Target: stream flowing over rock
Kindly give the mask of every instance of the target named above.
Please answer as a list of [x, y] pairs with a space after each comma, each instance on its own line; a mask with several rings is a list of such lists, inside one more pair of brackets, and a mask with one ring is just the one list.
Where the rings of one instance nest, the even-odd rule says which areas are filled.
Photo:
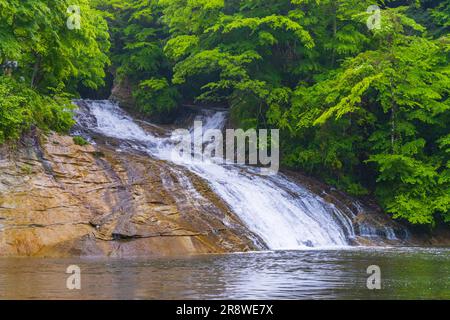
[[[181, 159], [173, 161], [168, 157], [174, 141], [168, 129], [133, 119], [113, 103], [106, 101], [79, 101], [78, 124], [73, 132], [86, 138], [92, 143], [86, 146], [75, 145], [71, 137], [33, 132], [22, 138], [18, 147], [0, 146], [0, 256], [172, 256], [192, 254], [237, 252], [266, 249], [301, 249], [357, 245], [398, 244], [410, 240], [408, 231], [386, 215], [363, 205], [347, 196], [301, 175], [285, 173], [272, 176], [261, 176], [256, 168], [229, 164], [219, 165], [212, 161], [205, 164], [189, 163]], [[227, 113], [208, 110], [198, 113], [208, 128], [223, 129]]]

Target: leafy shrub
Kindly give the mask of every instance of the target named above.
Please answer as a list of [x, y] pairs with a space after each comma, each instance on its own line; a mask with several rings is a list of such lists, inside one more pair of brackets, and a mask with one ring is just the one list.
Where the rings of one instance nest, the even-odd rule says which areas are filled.
[[138, 89], [134, 93], [134, 95], [139, 111], [145, 114], [154, 115], [169, 114], [177, 108], [179, 96], [178, 92], [175, 88], [170, 86], [169, 82], [164, 78], [159, 79], [153, 78], [152, 79], [140, 82]]
[[67, 132], [74, 123], [72, 111], [73, 107], [69, 99], [65, 97], [55, 96], [44, 96], [22, 83], [20, 83], [9, 77], [4, 76], [0, 76], [0, 143], [4, 143], [6, 140], [10, 140], [18, 139], [22, 133], [28, 130], [33, 126], [37, 126], [45, 131], [52, 130], [59, 132]]
[[74, 135], [73, 140], [75, 144], [80, 146], [84, 146], [89, 144], [89, 142], [82, 137], [80, 136], [75, 136]]

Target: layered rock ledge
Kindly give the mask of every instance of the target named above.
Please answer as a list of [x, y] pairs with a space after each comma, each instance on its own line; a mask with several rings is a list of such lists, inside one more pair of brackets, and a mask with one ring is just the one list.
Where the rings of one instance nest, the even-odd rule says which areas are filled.
[[71, 137], [54, 134], [45, 135], [34, 133], [22, 138], [17, 147], [7, 146], [0, 147], [0, 256], [49, 256], [53, 257], [76, 256], [108, 256], [117, 257], [140, 256], [175, 256], [179, 255], [244, 251], [255, 249], [253, 237], [220, 199], [215, 196], [204, 181], [176, 167], [137, 152], [118, 152], [112, 143], [82, 146], [75, 145]]

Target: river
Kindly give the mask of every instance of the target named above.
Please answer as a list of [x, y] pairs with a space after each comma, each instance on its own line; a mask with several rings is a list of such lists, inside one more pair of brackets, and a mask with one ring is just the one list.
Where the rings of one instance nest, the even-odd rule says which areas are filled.
[[[220, 255], [210, 255], [163, 259], [38, 259], [0, 259], [0, 299], [450, 299], [450, 249], [438, 248], [359, 248], [324, 250], [274, 251]], [[74, 264], [81, 268], [81, 290], [68, 290], [66, 286], [67, 277], [66, 268]], [[381, 290], [367, 290], [366, 282], [368, 277], [367, 268], [371, 265], [378, 265], [381, 271]]]

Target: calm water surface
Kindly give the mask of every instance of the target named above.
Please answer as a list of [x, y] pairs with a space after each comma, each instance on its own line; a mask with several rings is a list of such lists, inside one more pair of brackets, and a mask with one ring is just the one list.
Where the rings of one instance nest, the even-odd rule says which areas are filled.
[[[201, 256], [173, 259], [108, 259], [0, 259], [0, 299], [450, 299], [450, 248], [381, 248], [373, 249], [356, 248], [341, 250], [318, 250], [267, 252]], [[77, 264], [82, 270], [82, 289], [71, 291], [66, 288], [66, 280], [69, 275], [65, 273], [67, 266]], [[367, 275], [366, 270], [369, 265], [377, 265], [381, 268], [382, 290], [368, 290], [366, 286]]]

